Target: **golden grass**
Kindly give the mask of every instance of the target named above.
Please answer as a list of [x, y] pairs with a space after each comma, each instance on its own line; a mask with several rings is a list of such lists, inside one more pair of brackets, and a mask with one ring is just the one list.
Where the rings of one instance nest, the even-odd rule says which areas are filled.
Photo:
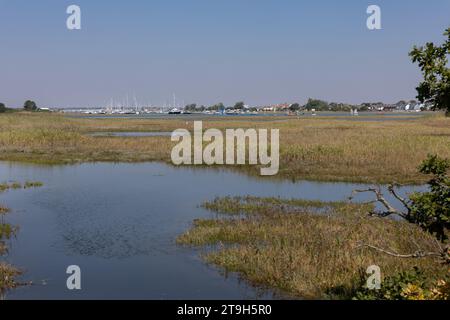
[[448, 272], [448, 268], [433, 259], [405, 259], [397, 258], [372, 250], [358, 247], [360, 243], [369, 244], [401, 253], [411, 253], [417, 250], [417, 243], [423, 250], [436, 251], [436, 240], [415, 225], [388, 219], [372, 218], [366, 215], [369, 206], [343, 203], [333, 203], [317, 204], [320, 210], [314, 210], [315, 203], [296, 200], [245, 198], [227, 198], [204, 205], [216, 211], [243, 215], [224, 219], [195, 220], [193, 228], [178, 238], [178, 244], [194, 246], [217, 246], [216, 250], [208, 251], [203, 255], [206, 261], [222, 268], [227, 272], [237, 272], [245, 279], [254, 284], [278, 290], [291, 297], [306, 298], [350, 298], [361, 283], [361, 274], [371, 265], [377, 265], [381, 268], [383, 278], [417, 266], [424, 270], [427, 275], [438, 276]]
[[[204, 129], [213, 128], [280, 128], [280, 178], [378, 183], [390, 182], [394, 180], [401, 183], [422, 183], [425, 178], [417, 172], [417, 167], [430, 152], [445, 157], [450, 157], [450, 119], [442, 116], [432, 116], [414, 120], [376, 122], [341, 120], [330, 118], [264, 117], [264, 119], [252, 117], [239, 118], [231, 117], [211, 117], [203, 122]], [[12, 160], [54, 164], [88, 161], [116, 161], [127, 162], [150, 161], [164, 161], [170, 163], [170, 154], [173, 144], [169, 137], [89, 137], [88, 132], [109, 131], [170, 131], [180, 128], [193, 129], [193, 122], [179, 119], [106, 119], [70, 118], [55, 114], [12, 113], [0, 115], [0, 160]], [[246, 166], [234, 167], [254, 175], [259, 175], [259, 168]]]

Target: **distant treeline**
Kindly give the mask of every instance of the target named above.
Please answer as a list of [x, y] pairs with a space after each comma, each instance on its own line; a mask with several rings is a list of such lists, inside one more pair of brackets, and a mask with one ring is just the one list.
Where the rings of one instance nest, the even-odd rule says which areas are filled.
[[349, 111], [354, 110], [365, 111], [376, 110], [385, 107], [389, 107], [399, 109], [403, 108], [409, 104], [413, 106], [417, 104], [417, 101], [413, 100], [408, 101], [402, 100], [394, 104], [386, 104], [382, 102], [368, 102], [357, 105], [345, 103], [329, 102], [318, 99], [309, 98], [307, 103], [303, 105], [297, 103], [267, 106], [248, 106], [242, 101], [230, 106], [226, 106], [222, 103], [219, 103], [209, 106], [193, 104], [189, 104], [185, 106], [184, 110], [190, 112], [218, 111], [229, 110], [241, 110], [245, 109], [251, 111], [272, 109], [281, 110], [288, 110], [294, 112], [303, 110], [308, 111], [314, 110], [319, 111]]
[[[38, 111], [40, 110], [35, 102], [31, 100], [26, 100], [23, 106], [23, 109], [26, 111]], [[0, 103], [0, 113], [4, 113], [8, 112], [19, 111], [16, 109], [8, 108], [5, 103]]]
[[241, 109], [255, 110], [256, 112], [257, 108], [255, 107], [250, 107], [246, 106], [244, 102], [238, 102], [233, 105], [234, 106], [230, 106], [226, 107], [223, 103], [218, 103], [210, 106], [198, 105], [194, 103], [195, 104], [189, 104], [185, 106], [184, 110], [186, 111], [193, 112], [214, 111], [235, 110], [243, 110]]

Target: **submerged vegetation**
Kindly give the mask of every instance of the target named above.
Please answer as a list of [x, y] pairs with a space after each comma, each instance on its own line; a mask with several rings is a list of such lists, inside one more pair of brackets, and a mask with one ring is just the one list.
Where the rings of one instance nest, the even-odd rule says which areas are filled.
[[[415, 169], [429, 153], [450, 157], [450, 119], [441, 115], [420, 117], [416, 120], [401, 120], [403, 116], [396, 116], [397, 121], [365, 121], [361, 119], [310, 118], [286, 117], [247, 117], [238, 119], [234, 117], [211, 117], [204, 120], [203, 129], [216, 128], [223, 130], [227, 128], [253, 128], [280, 129], [280, 178], [299, 180], [347, 181], [373, 183], [384, 183], [394, 180], [400, 183], [422, 183], [426, 181], [426, 177]], [[88, 134], [92, 132], [118, 132], [125, 131], [148, 132], [169, 132], [179, 128], [193, 130], [193, 122], [180, 119], [112, 119], [70, 118], [55, 114], [31, 113], [14, 113], [0, 115], [0, 160], [22, 161], [53, 164], [61, 164], [88, 161], [119, 161], [123, 162], [162, 161], [170, 163], [170, 152], [175, 143], [170, 142], [170, 137], [93, 137]], [[259, 168], [250, 166], [232, 167], [253, 175], [259, 175]], [[385, 119], [390, 116], [378, 116]]]

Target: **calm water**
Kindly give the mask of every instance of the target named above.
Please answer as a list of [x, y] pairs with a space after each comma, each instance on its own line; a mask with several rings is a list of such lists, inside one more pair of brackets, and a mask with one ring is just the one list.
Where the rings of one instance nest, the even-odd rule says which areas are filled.
[[[250, 177], [229, 171], [181, 168], [176, 168], [159, 163], [137, 164], [84, 164], [72, 166], [34, 166], [0, 162], [0, 182], [12, 180], [22, 182], [29, 180], [44, 182], [43, 188], [10, 191], [0, 194], [0, 202], [13, 209], [7, 221], [20, 226], [17, 239], [13, 240], [8, 261], [25, 270], [24, 281], [33, 281], [36, 285], [15, 290], [8, 295], [8, 299], [25, 299], [29, 298], [52, 299], [104, 298], [109, 299], [240, 299], [273, 298], [272, 293], [251, 287], [234, 275], [224, 276], [219, 269], [203, 264], [199, 256], [200, 250], [176, 246], [175, 238], [189, 227], [193, 219], [215, 216], [197, 206], [202, 202], [217, 196], [232, 195], [279, 196], [286, 198], [297, 197], [308, 199], [343, 200], [359, 185], [305, 182], [282, 182]], [[66, 267], [74, 264], [80, 266], [82, 271], [82, 291], [74, 292], [66, 289]]]

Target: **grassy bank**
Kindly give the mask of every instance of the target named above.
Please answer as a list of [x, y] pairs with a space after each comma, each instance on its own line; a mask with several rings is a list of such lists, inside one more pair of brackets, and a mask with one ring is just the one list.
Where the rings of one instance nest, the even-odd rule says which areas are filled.
[[[440, 116], [432, 116], [410, 121], [367, 121], [326, 118], [269, 117], [259, 118], [212, 117], [204, 121], [204, 129], [213, 128], [280, 128], [280, 178], [337, 181], [370, 182], [368, 183], [397, 181], [403, 183], [421, 183], [424, 179], [416, 170], [418, 165], [429, 153], [438, 154], [443, 157], [450, 157], [450, 119]], [[124, 162], [163, 161], [170, 163], [170, 154], [173, 144], [168, 137], [91, 137], [88, 132], [110, 131], [170, 131], [180, 128], [193, 129], [192, 121], [177, 119], [108, 119], [68, 118], [61, 115], [48, 114], [15, 113], [0, 115], [0, 160], [12, 160], [53, 164], [89, 161], [120, 161]], [[255, 175], [259, 175], [259, 168], [243, 166], [236, 169]]]
[[256, 285], [276, 289], [289, 296], [301, 298], [350, 298], [361, 285], [361, 276], [369, 265], [378, 265], [381, 269], [383, 277], [388, 277], [403, 271], [411, 270], [416, 265], [429, 277], [439, 277], [448, 273], [448, 268], [441, 265], [434, 258], [414, 259], [405, 259], [393, 257], [360, 245], [368, 244], [400, 253], [414, 253], [420, 245], [421, 250], [430, 251], [436, 250], [436, 242], [434, 238], [417, 227], [406, 223], [366, 216], [369, 206], [337, 202], [323, 203], [315, 201], [291, 200], [284, 200], [276, 198], [264, 198], [244, 197], [242, 198], [224, 198], [205, 203], [203, 207], [226, 215], [215, 219], [201, 219], [194, 222], [193, 228], [178, 238], [178, 244], [193, 246], [213, 246], [214, 250], [205, 251], [203, 257], [207, 262], [218, 266], [227, 272], [238, 272], [243, 278]]

